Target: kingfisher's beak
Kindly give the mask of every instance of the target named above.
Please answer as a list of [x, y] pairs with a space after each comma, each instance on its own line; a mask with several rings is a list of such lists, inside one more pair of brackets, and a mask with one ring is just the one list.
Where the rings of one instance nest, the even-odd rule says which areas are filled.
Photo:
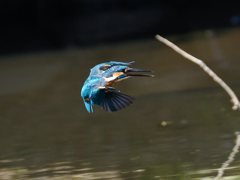
[[86, 108], [89, 113], [93, 112], [92, 106], [90, 102], [86, 101], [85, 102], [84, 101], [85, 105]]
[[154, 71], [140, 69], [134, 68], [128, 68], [124, 70], [126, 71], [125, 72], [127, 76], [143, 76], [150, 77], [154, 77], [154, 75], [144, 74], [133, 74], [128, 72], [152, 72]]

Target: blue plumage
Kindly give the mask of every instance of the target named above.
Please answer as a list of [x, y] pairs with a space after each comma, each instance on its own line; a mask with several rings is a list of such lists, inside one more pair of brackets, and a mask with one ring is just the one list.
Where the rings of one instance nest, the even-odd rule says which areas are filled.
[[134, 64], [134, 62], [124, 62], [110, 61], [112, 62], [101, 63], [92, 68], [89, 76], [85, 82], [82, 88], [81, 95], [85, 104], [86, 108], [89, 113], [93, 111], [93, 104], [99, 105], [105, 110], [109, 112], [117, 111], [130, 105], [134, 99], [130, 96], [121, 93], [115, 90], [114, 85], [118, 82], [122, 80], [126, 79], [132, 76], [143, 76], [152, 77], [152, 75], [140, 74], [132, 74], [129, 72], [152, 72], [148, 70], [137, 69], [127, 67]]

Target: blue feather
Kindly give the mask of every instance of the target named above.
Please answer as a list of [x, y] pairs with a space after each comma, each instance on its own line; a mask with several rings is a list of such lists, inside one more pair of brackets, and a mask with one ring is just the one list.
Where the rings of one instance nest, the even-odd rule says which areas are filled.
[[151, 72], [151, 71], [139, 69], [130, 68], [129, 66], [133, 65], [135, 61], [131, 62], [122, 62], [113, 61], [99, 64], [92, 68], [88, 78], [87, 79], [84, 84], [81, 91], [81, 95], [85, 104], [86, 108], [89, 113], [93, 111], [93, 104], [101, 106], [105, 111], [112, 112], [120, 110], [133, 103], [134, 98], [130, 96], [117, 92], [113, 86], [118, 82], [124, 79], [126, 79], [132, 76], [143, 76], [150, 77], [153, 75], [139, 74], [131, 74], [128, 72]]

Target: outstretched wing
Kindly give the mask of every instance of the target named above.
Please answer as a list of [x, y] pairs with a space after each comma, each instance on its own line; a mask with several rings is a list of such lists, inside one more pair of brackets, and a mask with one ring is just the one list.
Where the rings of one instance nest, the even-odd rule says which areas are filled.
[[111, 91], [105, 91], [105, 97], [102, 101], [101, 105], [103, 109], [109, 112], [112, 112], [120, 110], [125, 107], [128, 106], [133, 103], [134, 98], [125, 94], [119, 93], [121, 92]]

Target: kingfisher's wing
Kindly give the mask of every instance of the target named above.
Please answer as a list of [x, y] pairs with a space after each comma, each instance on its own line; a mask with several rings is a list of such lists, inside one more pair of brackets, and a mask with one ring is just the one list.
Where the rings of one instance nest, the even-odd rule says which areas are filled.
[[120, 66], [130, 66], [134, 64], [135, 62], [136, 61], [126, 62], [121, 62], [115, 61], [111, 61], [109, 64], [112, 66], [118, 65], [118, 66], [122, 65]]
[[114, 66], [130, 66], [134, 64], [134, 61], [128, 62], [123, 62], [113, 61], [109, 61], [111, 62], [107, 62], [99, 64], [95, 66], [91, 69], [89, 77], [91, 78], [94, 77], [99, 77], [102, 75], [100, 74], [104, 72], [108, 69]]
[[112, 112], [120, 110], [133, 103], [134, 98], [125, 94], [116, 91], [114, 87], [106, 86], [99, 86], [99, 84], [95, 84], [93, 85], [92, 85], [90, 90], [89, 93], [89, 97], [91, 104], [95, 104], [101, 106], [102, 108], [103, 109], [109, 112]]
[[101, 105], [103, 109], [109, 112], [112, 112], [120, 110], [133, 103], [134, 98], [125, 94], [115, 91], [110, 90], [105, 90], [105, 96], [102, 100]]

